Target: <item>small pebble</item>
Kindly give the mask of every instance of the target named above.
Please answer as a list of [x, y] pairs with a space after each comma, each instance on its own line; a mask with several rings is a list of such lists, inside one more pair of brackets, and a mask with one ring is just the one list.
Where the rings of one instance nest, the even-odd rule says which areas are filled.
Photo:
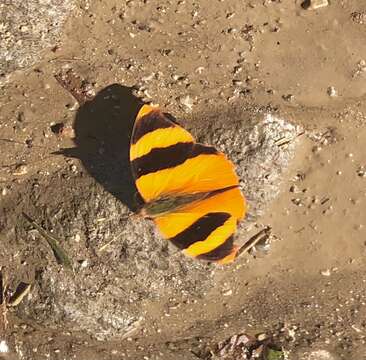
[[79, 261], [79, 263], [81, 268], [86, 268], [88, 265], [88, 260], [86, 259], [84, 260]]
[[257, 335], [257, 340], [260, 341], [264, 341], [267, 337], [268, 336], [264, 333], [260, 333], [262, 334]]
[[264, 350], [264, 346], [263, 344], [261, 345], [260, 346], [253, 350], [252, 355], [253, 353], [253, 358], [261, 358], [259, 357], [263, 354]]
[[328, 6], [329, 4], [328, 0], [305, 0], [301, 5], [304, 9], [309, 10], [315, 10], [324, 7]]
[[362, 330], [355, 325], [354, 324], [350, 326], [358, 333], [362, 333]]
[[234, 86], [238, 86], [243, 84], [243, 81], [235, 79], [233, 80], [232, 81], [232, 82]]
[[283, 95], [282, 97], [285, 101], [290, 102], [294, 100], [295, 99], [294, 95], [290, 94], [286, 95]]
[[5, 353], [9, 352], [9, 348], [5, 340], [1, 340], [0, 343], [0, 353]]
[[233, 72], [235, 74], [237, 74], [241, 72], [242, 71], [242, 67], [240, 66], [235, 66]]
[[20, 122], [24, 122], [25, 120], [25, 116], [23, 112], [20, 112], [18, 115], [17, 120]]
[[229, 290], [223, 292], [223, 296], [231, 296], [233, 292], [230, 288]]
[[293, 200], [292, 198], [292, 203], [293, 203], [298, 206], [302, 206], [303, 205], [301, 199], [299, 198], [294, 198]]
[[193, 100], [189, 95], [187, 95], [179, 98], [179, 100], [180, 104], [184, 106], [184, 108], [188, 111], [192, 111], [193, 105], [194, 105]]
[[360, 12], [356, 11], [351, 14], [351, 20], [357, 24], [360, 25], [366, 24], [366, 11], [364, 12]]
[[17, 166], [13, 174], [13, 175], [20, 176], [24, 175], [28, 173], [28, 169], [27, 165], [23, 164], [21, 164]]
[[153, 80], [153, 79], [155, 75], [155, 73], [151, 73], [151, 74], [141, 78], [142, 81], [145, 82]]
[[76, 136], [74, 128], [70, 125], [68, 125], [64, 123], [58, 123], [51, 125], [51, 127], [50, 128], [53, 133], [60, 137], [73, 139]]
[[331, 204], [327, 209], [323, 210], [322, 214], [323, 213], [325, 215], [326, 215], [330, 214], [333, 210], [333, 206]]
[[331, 274], [331, 273], [330, 269], [325, 269], [327, 270], [322, 270], [321, 273], [321, 275], [326, 276], [330, 276]]
[[267, 238], [267, 240], [263, 241], [260, 241], [252, 248], [253, 252], [251, 251], [249, 252], [254, 255], [254, 254], [259, 253], [259, 255], [264, 254], [264, 255], [269, 252], [271, 244], [270, 243]]
[[81, 238], [80, 234], [75, 234], [74, 239], [75, 242], [79, 242], [81, 239]]
[[339, 94], [337, 94], [337, 89], [336, 91], [335, 87], [331, 86], [327, 88], [327, 94], [331, 97], [335, 97]]

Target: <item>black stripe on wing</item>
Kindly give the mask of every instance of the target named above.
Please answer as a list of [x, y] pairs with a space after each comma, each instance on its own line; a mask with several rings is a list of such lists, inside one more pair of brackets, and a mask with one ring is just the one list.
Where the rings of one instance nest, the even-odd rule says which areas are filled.
[[158, 129], [163, 128], [175, 127], [176, 125], [166, 117], [158, 110], [154, 110], [149, 113], [137, 121], [136, 121], [132, 136], [132, 144], [136, 144], [138, 140], [148, 133]]
[[207, 253], [197, 256], [198, 259], [209, 261], [217, 261], [222, 259], [229, 255], [233, 249], [234, 241], [234, 240], [233, 236], [231, 236], [227, 239], [226, 239], [224, 243], [223, 243], [213, 250]]
[[216, 229], [221, 226], [230, 218], [230, 214], [221, 212], [211, 213], [206, 214], [180, 233], [173, 237], [169, 239], [175, 246], [182, 250], [187, 248], [194, 243], [199, 241], [203, 241]]
[[202, 154], [216, 154], [218, 153], [216, 149], [212, 147], [199, 144], [195, 144], [192, 142], [181, 142], [165, 148], [154, 148], [147, 154], [130, 162], [135, 173], [136, 179], [144, 175], [166, 169], [175, 167], [182, 164], [187, 160]]

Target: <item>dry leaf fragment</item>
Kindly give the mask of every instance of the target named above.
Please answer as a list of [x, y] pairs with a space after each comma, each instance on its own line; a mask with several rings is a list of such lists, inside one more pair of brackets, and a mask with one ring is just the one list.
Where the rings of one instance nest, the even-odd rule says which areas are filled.
[[58, 263], [72, 270], [73, 268], [71, 259], [69, 257], [63, 249], [59, 244], [59, 241], [45, 230], [25, 213], [23, 213], [23, 215], [30, 224], [45, 238], [52, 249], [55, 257]]
[[20, 282], [15, 292], [10, 298], [8, 302], [8, 305], [11, 306], [17, 306], [25, 297], [30, 291], [31, 287], [31, 285], [27, 283], [21, 282]]

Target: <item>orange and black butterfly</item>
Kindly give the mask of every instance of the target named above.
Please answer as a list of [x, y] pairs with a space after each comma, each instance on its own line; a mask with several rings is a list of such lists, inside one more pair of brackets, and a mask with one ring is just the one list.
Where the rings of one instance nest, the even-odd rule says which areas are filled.
[[224, 154], [218, 151], [213, 147], [197, 143], [191, 134], [171, 120], [157, 108], [147, 105], [143, 105], [136, 117], [131, 141], [130, 154], [131, 166], [137, 189], [144, 201], [144, 205], [140, 213], [145, 217], [153, 219], [162, 236], [167, 239], [184, 252], [187, 256], [223, 264], [232, 262], [237, 255], [239, 248], [233, 241], [233, 236], [236, 230], [238, 221], [244, 216], [246, 208], [245, 200], [239, 188], [239, 183], [232, 162], [228, 160]]

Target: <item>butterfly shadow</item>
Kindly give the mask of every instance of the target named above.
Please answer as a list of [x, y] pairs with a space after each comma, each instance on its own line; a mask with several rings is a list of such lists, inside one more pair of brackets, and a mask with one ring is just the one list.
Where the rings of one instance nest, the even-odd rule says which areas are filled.
[[132, 89], [118, 84], [112, 84], [100, 91], [92, 100], [85, 103], [78, 109], [74, 124], [76, 147], [71, 149], [63, 149], [62, 154], [80, 159], [83, 165], [90, 175], [108, 191], [134, 212], [141, 206], [142, 201], [135, 186], [130, 167], [129, 157], [130, 139], [136, 115], [143, 103], [132, 94]]

